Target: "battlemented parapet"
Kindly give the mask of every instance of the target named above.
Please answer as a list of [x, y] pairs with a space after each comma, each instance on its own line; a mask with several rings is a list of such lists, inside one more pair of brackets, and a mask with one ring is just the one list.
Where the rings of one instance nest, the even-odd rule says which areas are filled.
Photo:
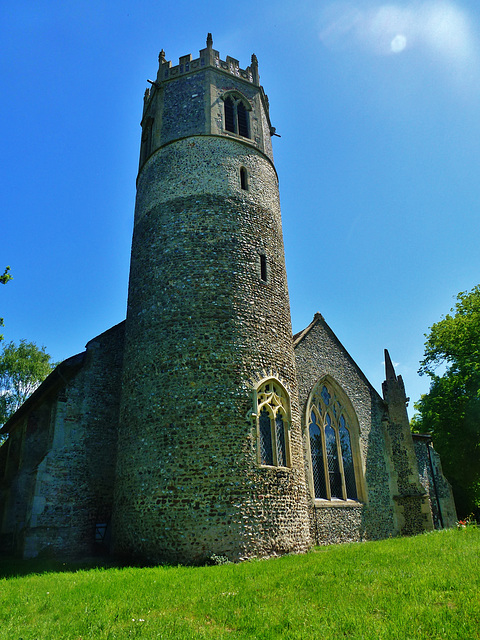
[[232, 75], [237, 78], [255, 85], [259, 86], [258, 62], [256, 56], [252, 54], [251, 65], [245, 69], [241, 69], [239, 61], [228, 55], [225, 61], [221, 60], [219, 51], [213, 49], [213, 40], [211, 34], [207, 35], [207, 47], [199, 51], [199, 57], [193, 60], [191, 54], [179, 57], [179, 64], [173, 67], [171, 61], [166, 61], [164, 49], [159, 53], [159, 68], [156, 79], [156, 83], [161, 83], [178, 77], [185, 74], [190, 74], [208, 67], [212, 67], [219, 71]]

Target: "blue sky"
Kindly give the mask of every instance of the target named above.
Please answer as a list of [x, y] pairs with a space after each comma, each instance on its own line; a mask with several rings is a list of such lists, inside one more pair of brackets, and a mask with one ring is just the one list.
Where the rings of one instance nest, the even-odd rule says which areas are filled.
[[468, 0], [403, 2], [312, 0], [228, 3], [94, 1], [4, 1], [0, 7], [2, 164], [0, 248], [0, 267], [10, 264], [14, 280], [0, 290], [0, 313], [5, 319], [5, 340], [27, 339], [45, 347], [56, 361], [83, 350], [85, 342], [125, 318], [129, 262], [143, 92], [156, 73], [158, 51], [163, 48], [174, 65], [182, 54], [198, 55], [210, 30], [223, 60], [228, 54], [248, 66], [252, 52], [258, 56], [261, 81], [270, 99], [271, 119], [281, 138], [274, 138], [274, 153], [279, 176], [293, 331], [300, 331], [318, 310], [379, 392], [383, 378], [383, 349], [387, 346], [413, 402], [428, 389], [428, 380], [416, 375], [427, 329], [453, 306], [455, 294], [479, 284], [478, 213], [480, 190], [480, 4]]

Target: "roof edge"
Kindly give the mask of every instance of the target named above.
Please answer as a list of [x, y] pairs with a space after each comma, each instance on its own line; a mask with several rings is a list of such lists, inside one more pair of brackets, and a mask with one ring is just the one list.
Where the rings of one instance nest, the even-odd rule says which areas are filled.
[[6, 434], [11, 432], [13, 426], [30, 410], [46, 396], [49, 392], [65, 383], [83, 366], [87, 352], [85, 351], [68, 358], [55, 367], [55, 368], [31, 395], [25, 401], [19, 408], [4, 424], [0, 429], [0, 434]]
[[323, 321], [326, 325], [327, 324], [324, 319], [321, 313], [316, 312], [312, 321], [306, 328], [299, 332], [293, 335], [293, 347], [295, 348], [311, 330], [319, 321]]
[[322, 324], [325, 329], [335, 341], [340, 348], [346, 355], [357, 372], [367, 385], [378, 397], [381, 402], [385, 404], [384, 400], [380, 394], [371, 383], [353, 358], [327, 323], [321, 313], [316, 312], [312, 321], [303, 331], [299, 332], [293, 336], [293, 344], [294, 350], [305, 338], [317, 324]]

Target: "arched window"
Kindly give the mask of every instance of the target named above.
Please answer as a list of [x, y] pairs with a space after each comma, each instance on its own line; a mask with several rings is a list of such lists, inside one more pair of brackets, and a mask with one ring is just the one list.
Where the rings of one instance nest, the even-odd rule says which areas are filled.
[[287, 392], [277, 380], [270, 379], [261, 383], [256, 392], [257, 439], [258, 447], [258, 464], [285, 467], [290, 466], [290, 459], [288, 433], [288, 429], [290, 422], [290, 405]]
[[358, 500], [358, 481], [356, 477], [352, 439], [356, 436], [347, 408], [332, 384], [328, 380], [324, 380], [315, 388], [308, 405], [308, 432], [310, 449], [312, 489], [315, 498], [329, 500]]
[[244, 190], [248, 190], [248, 176], [246, 168], [242, 166], [240, 169], [240, 181], [241, 189]]
[[224, 99], [224, 126], [225, 130], [250, 139], [249, 119], [248, 112], [251, 108], [245, 104], [244, 100], [235, 94], [229, 94]]

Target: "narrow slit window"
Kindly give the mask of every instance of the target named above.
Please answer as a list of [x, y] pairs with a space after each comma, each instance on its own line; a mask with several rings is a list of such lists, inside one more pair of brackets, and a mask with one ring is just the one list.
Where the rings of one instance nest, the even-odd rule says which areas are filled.
[[259, 259], [260, 257], [260, 276], [262, 281], [266, 282], [267, 280], [267, 264], [266, 255], [264, 254], [260, 254]]
[[248, 190], [247, 169], [246, 171], [245, 167], [241, 167], [240, 170], [240, 177], [241, 189], [244, 190]]

